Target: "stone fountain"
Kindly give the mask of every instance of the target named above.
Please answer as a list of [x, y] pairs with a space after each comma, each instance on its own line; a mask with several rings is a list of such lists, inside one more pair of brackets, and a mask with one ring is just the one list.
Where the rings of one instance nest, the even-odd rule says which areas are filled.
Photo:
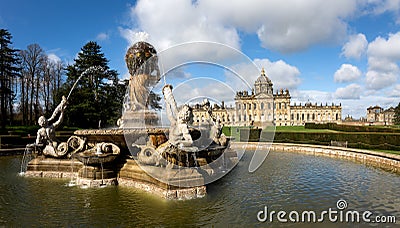
[[130, 75], [129, 85], [124, 100], [122, 117], [118, 120], [118, 128], [110, 129], [94, 129], [78, 130], [65, 142], [58, 142], [55, 136], [55, 130], [62, 121], [64, 112], [68, 104], [65, 96], [50, 118], [40, 117], [38, 122], [41, 127], [38, 131], [36, 142], [27, 146], [26, 153], [33, 153], [37, 157], [28, 162], [27, 168], [21, 168], [25, 176], [34, 177], [69, 178], [71, 186], [76, 185], [83, 187], [100, 187], [110, 185], [122, 185], [136, 187], [168, 199], [190, 199], [205, 196], [207, 184], [223, 176], [238, 163], [237, 153], [229, 149], [229, 141], [221, 132], [221, 127], [210, 112], [211, 117], [207, 126], [192, 127], [193, 116], [191, 108], [185, 104], [178, 106], [173, 95], [172, 85], [165, 84], [162, 90], [167, 116], [171, 124], [169, 128], [159, 127], [159, 115], [155, 109], [163, 108], [158, 103], [162, 96], [152, 92], [152, 88], [161, 80], [160, 72], [158, 67], [157, 52], [151, 44], [144, 42], [138, 42], [128, 49], [125, 58]]

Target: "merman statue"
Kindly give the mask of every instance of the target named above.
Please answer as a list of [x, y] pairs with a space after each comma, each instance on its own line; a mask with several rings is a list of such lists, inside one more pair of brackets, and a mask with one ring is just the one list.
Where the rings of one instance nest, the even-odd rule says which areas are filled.
[[165, 85], [162, 90], [166, 104], [166, 110], [168, 118], [171, 124], [170, 126], [169, 137], [168, 142], [173, 145], [177, 147], [186, 151], [193, 152], [197, 151], [197, 147], [194, 147], [192, 138], [189, 132], [188, 125], [193, 124], [193, 116], [192, 109], [186, 104], [182, 106], [180, 110], [178, 110], [175, 100], [172, 93], [172, 85]]
[[[59, 144], [59, 142], [56, 138], [55, 129], [62, 123], [67, 102], [67, 100], [64, 95], [61, 102], [54, 111], [51, 117], [47, 119], [43, 116], [39, 116], [38, 123], [41, 128], [37, 132], [37, 136], [35, 144], [39, 147], [44, 147], [43, 152], [42, 150], [43, 155], [46, 155], [54, 157], [60, 157], [65, 155], [67, 151], [67, 147], [66, 143]], [[54, 119], [58, 116], [57, 120]]]

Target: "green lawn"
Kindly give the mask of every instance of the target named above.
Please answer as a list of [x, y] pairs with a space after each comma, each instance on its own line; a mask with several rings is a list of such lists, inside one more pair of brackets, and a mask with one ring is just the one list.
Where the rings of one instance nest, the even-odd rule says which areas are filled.
[[303, 126], [276, 126], [276, 131], [279, 132], [335, 132], [337, 131], [326, 129], [307, 129]]
[[372, 150], [375, 151], [380, 152], [393, 154], [400, 155], [400, 151], [388, 150], [383, 150], [376, 149]]

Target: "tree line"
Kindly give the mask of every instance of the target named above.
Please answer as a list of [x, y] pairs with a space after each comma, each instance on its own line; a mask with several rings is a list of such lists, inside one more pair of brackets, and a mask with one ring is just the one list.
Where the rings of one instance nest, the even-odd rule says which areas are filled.
[[[76, 82], [76, 84], [69, 101], [64, 125], [85, 128], [96, 128], [100, 125], [104, 127], [115, 125], [117, 119], [121, 116], [122, 102], [127, 82], [119, 80], [117, 71], [109, 69], [108, 61], [97, 42], [90, 41], [83, 46], [73, 64], [69, 65], [60, 60], [50, 59], [45, 51], [37, 44], [30, 44], [23, 50], [12, 48], [12, 36], [8, 30], [0, 28], [0, 90], [1, 130], [7, 126], [22, 125], [26, 126], [35, 125], [41, 115], [48, 117], [60, 101], [62, 96], [67, 96]], [[81, 75], [91, 67], [98, 67], [92, 70], [78, 80]]]

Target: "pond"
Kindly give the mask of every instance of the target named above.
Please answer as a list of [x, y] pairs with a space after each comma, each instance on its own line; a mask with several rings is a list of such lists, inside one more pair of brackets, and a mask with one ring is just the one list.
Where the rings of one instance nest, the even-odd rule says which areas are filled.
[[[269, 211], [295, 211], [300, 212], [313, 210], [318, 215], [329, 208], [337, 210], [337, 202], [342, 199], [347, 205], [345, 210], [370, 211], [376, 216], [394, 216], [400, 221], [400, 175], [355, 162], [340, 159], [284, 152], [270, 152], [262, 166], [254, 173], [248, 173], [248, 163], [252, 156], [251, 152], [246, 152], [239, 164], [225, 177], [207, 186], [208, 195], [204, 198], [185, 201], [168, 201], [139, 190], [126, 187], [114, 186], [103, 188], [84, 189], [66, 186], [69, 180], [63, 179], [30, 178], [18, 176], [22, 156], [0, 156], [0, 226], [13, 227], [75, 226], [140, 227], [170, 227], [185, 226], [192, 227], [207, 226], [224, 227], [267, 226], [270, 221], [261, 222], [257, 215], [265, 216], [265, 207]], [[272, 225], [279, 226], [318, 226], [319, 223], [308, 223], [280, 222], [274, 214]], [[332, 223], [325, 217], [325, 226], [353, 226], [355, 223]]]

